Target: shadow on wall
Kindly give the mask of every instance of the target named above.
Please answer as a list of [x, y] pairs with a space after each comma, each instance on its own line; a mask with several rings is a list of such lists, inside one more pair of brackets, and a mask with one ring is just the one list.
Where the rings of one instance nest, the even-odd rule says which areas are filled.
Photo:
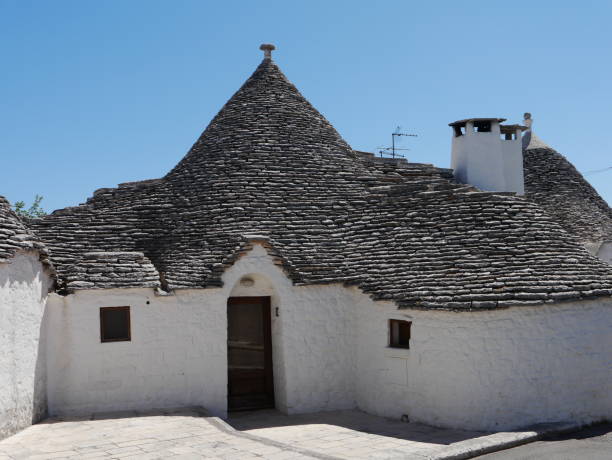
[[46, 335], [46, 301], [50, 280], [39, 261], [38, 254], [26, 253], [18, 253], [9, 263], [0, 265], [0, 440], [44, 418], [47, 413], [46, 382], [46, 355], [45, 351]]
[[[39, 337], [34, 374], [34, 384], [32, 406], [32, 411], [31, 424], [35, 424], [48, 416], [47, 392], [46, 351], [47, 336], [48, 332], [47, 323], [48, 312], [44, 307], [39, 330]], [[44, 297], [41, 301], [44, 306], [46, 302]]]

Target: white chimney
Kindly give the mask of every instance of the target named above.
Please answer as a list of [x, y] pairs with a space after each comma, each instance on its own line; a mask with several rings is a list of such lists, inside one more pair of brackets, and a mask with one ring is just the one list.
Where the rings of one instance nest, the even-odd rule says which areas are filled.
[[519, 125], [500, 125], [506, 120], [502, 118], [472, 118], [449, 123], [453, 130], [452, 147], [452, 167], [454, 171], [455, 179], [459, 182], [473, 185], [483, 190], [492, 191], [514, 192], [520, 195], [524, 194], [523, 162], [521, 133], [526, 127]]

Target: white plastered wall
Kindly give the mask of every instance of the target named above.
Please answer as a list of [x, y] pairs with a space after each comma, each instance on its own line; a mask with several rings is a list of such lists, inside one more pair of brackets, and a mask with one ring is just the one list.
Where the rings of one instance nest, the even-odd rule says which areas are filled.
[[453, 131], [451, 158], [451, 167], [454, 171], [455, 178], [461, 183], [470, 184], [486, 191], [497, 191], [514, 192], [520, 195], [524, 195], [524, 180], [522, 146], [520, 131], [516, 133], [517, 139], [509, 140], [501, 139], [500, 123], [491, 120], [491, 132], [474, 132], [474, 125], [472, 121], [466, 123], [464, 135], [456, 136]]
[[515, 192], [519, 195], [524, 195], [524, 168], [523, 163], [522, 140], [520, 131], [518, 129], [514, 139], [500, 139], [503, 162], [505, 186], [504, 190]]
[[[113, 289], [80, 291], [65, 297], [51, 295], [49, 300], [48, 383], [49, 412], [53, 415], [186, 406], [198, 405], [206, 407], [214, 414], [224, 416], [226, 391], [226, 345], [225, 300], [219, 288], [203, 291], [178, 291], [174, 296], [156, 296], [151, 289]], [[130, 306], [131, 328], [131, 341], [101, 343], [99, 308], [108, 306]]]
[[453, 134], [452, 143], [451, 166], [458, 181], [467, 184], [471, 184], [483, 190], [496, 191], [504, 191], [506, 187], [504, 171], [504, 163], [501, 150], [500, 129], [498, 121], [491, 121], [491, 132], [474, 132], [473, 122], [468, 122], [465, 128], [465, 134], [457, 137]]
[[[519, 428], [534, 423], [569, 420], [587, 422], [612, 416], [612, 308], [611, 299], [470, 313], [399, 310], [390, 302], [375, 302], [355, 288], [340, 285], [294, 286], [258, 244], [223, 275], [224, 288], [177, 291], [174, 296], [157, 297], [148, 289], [79, 292], [63, 299], [53, 295], [51, 314], [53, 334], [49, 343], [49, 405], [53, 413], [85, 412], [194, 405], [202, 405], [217, 415], [225, 416], [227, 395], [226, 303], [229, 296], [272, 296], [272, 332], [275, 393], [278, 410], [295, 413], [358, 407], [373, 414], [396, 417], [406, 414], [412, 420], [435, 425], [486, 430]], [[99, 306], [132, 306], [132, 342], [99, 343]], [[410, 350], [388, 348], [388, 320], [392, 318], [413, 320]], [[245, 287], [239, 281], [245, 275], [255, 280], [254, 286]]]
[[[272, 331], [275, 395], [278, 409], [290, 413], [354, 407], [354, 355], [351, 351], [353, 332], [350, 326], [352, 305], [346, 302], [347, 292], [341, 286], [295, 287], [273, 262], [261, 246], [257, 246], [224, 273], [224, 288], [178, 290], [171, 296], [156, 296], [151, 289], [84, 290], [65, 297], [50, 295], [49, 322], [53, 333], [49, 337], [49, 409], [52, 414], [78, 413], [200, 405], [216, 415], [225, 416], [227, 404], [227, 300], [229, 296], [272, 296]], [[99, 308], [107, 306], [131, 306], [131, 342], [100, 343]], [[255, 280], [255, 286], [245, 288], [238, 281], [247, 274]]]
[[0, 439], [39, 420], [46, 412], [46, 384], [45, 365], [44, 341], [44, 317], [46, 296], [49, 288], [49, 278], [45, 272], [36, 252], [19, 252], [8, 263], [0, 264]]
[[[537, 423], [563, 421], [588, 422], [612, 417], [612, 301], [604, 300], [546, 306], [518, 307], [502, 310], [467, 313], [420, 311], [398, 311], [392, 305], [360, 303], [358, 358], [359, 375], [357, 397], [359, 407], [368, 412], [393, 417], [405, 414], [412, 420], [439, 426], [486, 430], [502, 430], [519, 428]], [[386, 348], [387, 339], [382, 332], [387, 326], [387, 318], [407, 319], [413, 321], [410, 350]]]

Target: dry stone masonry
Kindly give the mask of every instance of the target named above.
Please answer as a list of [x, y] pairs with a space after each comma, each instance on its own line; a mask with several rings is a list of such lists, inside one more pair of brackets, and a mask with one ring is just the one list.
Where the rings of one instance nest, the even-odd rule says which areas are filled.
[[[261, 235], [294, 284], [342, 283], [356, 285], [375, 299], [393, 300], [402, 307], [457, 310], [491, 309], [612, 295], [612, 267], [590, 256], [580, 243], [580, 217], [566, 219], [565, 228], [537, 202], [553, 201], [555, 208], [564, 197], [542, 199], [529, 166], [539, 167], [543, 150], [526, 152], [528, 200], [510, 193], [486, 192], [453, 181], [451, 170], [399, 160], [388, 160], [352, 150], [325, 118], [290, 83], [267, 53], [260, 66], [220, 111], [180, 163], [162, 179], [121, 184], [118, 188], [98, 190], [85, 204], [61, 210], [32, 222], [32, 227], [48, 246], [59, 274], [59, 288], [65, 291], [127, 287], [157, 287], [167, 290], [220, 286], [222, 272], [237, 259], [251, 235]], [[558, 168], [537, 176], [559, 184]], [[592, 209], [605, 213], [603, 205], [593, 202]]]
[[555, 150], [541, 141], [534, 133], [528, 131], [524, 139], [525, 148], [523, 156], [524, 162], [525, 182], [527, 197], [542, 207], [562, 225], [568, 232], [577, 236], [583, 244], [591, 244], [602, 241], [612, 241], [612, 210], [597, 192], [565, 157]]
[[19, 251], [36, 251], [40, 254], [40, 258], [44, 265], [49, 266], [48, 252], [45, 246], [33, 233], [19, 217], [12, 210], [9, 203], [4, 197], [0, 196], [0, 263], [6, 263]]

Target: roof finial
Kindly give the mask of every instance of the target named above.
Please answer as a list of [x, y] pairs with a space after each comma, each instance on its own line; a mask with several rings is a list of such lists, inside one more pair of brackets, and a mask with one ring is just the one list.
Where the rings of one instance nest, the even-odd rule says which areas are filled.
[[271, 59], [271, 52], [276, 49], [274, 45], [272, 44], [264, 44], [260, 45], [260, 50], [264, 51], [264, 59]]
[[524, 112], [524, 117], [523, 124], [529, 129], [527, 130], [531, 130], [531, 128], [533, 121], [531, 117], [531, 113], [527, 112], [525, 114]]

